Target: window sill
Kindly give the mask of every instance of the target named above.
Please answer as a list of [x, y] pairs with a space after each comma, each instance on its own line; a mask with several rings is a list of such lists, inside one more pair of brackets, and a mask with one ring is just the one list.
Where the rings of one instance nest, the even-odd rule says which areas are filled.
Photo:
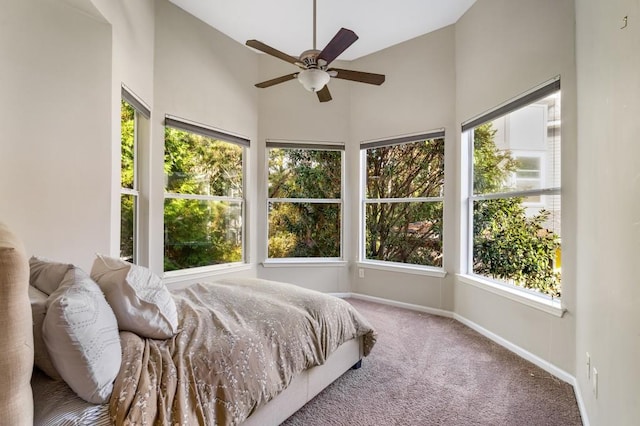
[[548, 299], [541, 295], [532, 294], [525, 291], [475, 276], [462, 274], [457, 274], [458, 281], [481, 289], [539, 310], [555, 316], [561, 318], [567, 310], [562, 305], [561, 301], [557, 299]]
[[193, 268], [166, 272], [163, 275], [163, 283], [170, 284], [180, 283], [187, 279], [201, 279], [217, 275], [248, 270], [252, 269], [252, 265], [245, 263], [230, 263], [232, 264], [217, 265]]
[[442, 278], [446, 276], [447, 272], [441, 268], [421, 266], [403, 264], [399, 263], [386, 262], [364, 261], [359, 261], [356, 265], [360, 268], [364, 268], [395, 272], [399, 272], [420, 275]]
[[269, 259], [262, 262], [262, 266], [266, 268], [287, 267], [343, 267], [347, 266], [347, 262], [342, 260], [332, 259], [327, 258], [323, 259], [308, 259], [310, 258], [298, 259], [289, 258], [285, 259]]

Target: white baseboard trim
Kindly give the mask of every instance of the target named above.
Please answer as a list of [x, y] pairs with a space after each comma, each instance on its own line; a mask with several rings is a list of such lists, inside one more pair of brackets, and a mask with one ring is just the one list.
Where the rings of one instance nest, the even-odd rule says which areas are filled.
[[352, 298], [398, 307], [445, 317], [454, 319], [469, 327], [498, 344], [546, 371], [552, 375], [572, 385], [584, 426], [590, 426], [581, 390], [575, 377], [547, 361], [532, 353], [514, 344], [468, 319], [460, 315], [450, 311], [402, 302], [377, 297], [356, 293], [331, 293], [332, 295], [342, 298]]
[[352, 298], [388, 305], [407, 309], [431, 314], [451, 318], [453, 318], [453, 312], [445, 310], [418, 305], [381, 298], [358, 293], [331, 293], [332, 295], [343, 298], [351, 297]]
[[575, 379], [572, 375], [534, 354], [512, 343], [498, 335], [458, 314], [454, 314], [454, 318], [458, 321], [471, 328], [486, 337], [518, 355], [560, 379], [570, 384], [574, 383]]
[[574, 393], [576, 397], [577, 402], [580, 414], [581, 414], [583, 426], [590, 426], [589, 418], [588, 417], [586, 407], [582, 396], [582, 392], [576, 378], [573, 378], [572, 385], [574, 389]]

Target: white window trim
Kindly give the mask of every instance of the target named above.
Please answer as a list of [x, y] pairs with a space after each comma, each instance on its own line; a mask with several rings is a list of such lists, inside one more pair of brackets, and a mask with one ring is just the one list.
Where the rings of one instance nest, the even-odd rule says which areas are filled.
[[[319, 266], [341, 266], [348, 264], [344, 259], [344, 221], [345, 217], [344, 208], [345, 178], [346, 178], [345, 163], [345, 155], [344, 144], [331, 142], [305, 141], [295, 141], [268, 139], [267, 142], [277, 143], [277, 146], [265, 148], [265, 171], [266, 175], [265, 184], [265, 192], [267, 196], [265, 208], [265, 222], [266, 224], [264, 233], [265, 249], [265, 258], [261, 264], [265, 267], [297, 267], [302, 265]], [[340, 204], [340, 257], [335, 258], [321, 257], [301, 257], [269, 258], [269, 204], [272, 203], [298, 203], [321, 204]], [[341, 178], [340, 199], [305, 198], [269, 198], [269, 149], [296, 149], [323, 150], [327, 151], [332, 150], [341, 152]], [[332, 145], [336, 149], [331, 149]]]
[[[120, 202], [122, 202], [122, 196], [129, 195], [134, 197], [133, 240], [133, 244], [132, 263], [137, 264], [140, 257], [140, 249], [139, 244], [140, 238], [140, 201], [139, 178], [139, 118], [141, 114], [138, 109], [123, 97], [121, 100], [134, 110], [133, 137], [133, 179], [132, 188], [128, 188], [120, 187]], [[120, 223], [118, 228], [121, 229], [122, 219], [122, 210], [120, 207]], [[121, 247], [122, 241], [122, 235], [119, 233], [119, 248]], [[120, 161], [122, 161], [122, 150], [120, 150]], [[122, 186], [122, 176], [120, 176], [120, 183]], [[121, 173], [121, 165], [119, 168]], [[121, 253], [119, 253], [119, 258]]]
[[[522, 158], [537, 158], [539, 161], [540, 167], [538, 171], [540, 175], [538, 179], [530, 178], [521, 178], [522, 180], [537, 181], [541, 190], [547, 188], [546, 183], [546, 152], [542, 151], [511, 150], [512, 155], [515, 160]], [[545, 196], [540, 194], [540, 201], [538, 202], [522, 202], [525, 207], [545, 207]], [[513, 171], [512, 176], [513, 181], [516, 187], [518, 183], [517, 171]], [[535, 195], [539, 195], [539, 194], [532, 194]]]
[[561, 318], [567, 310], [563, 306], [561, 300], [552, 298], [523, 288], [497, 282], [478, 275], [464, 274], [455, 274], [459, 282], [478, 288], [536, 309]]
[[[473, 195], [473, 174], [472, 167], [462, 167], [461, 182], [467, 182], [461, 186], [461, 195], [462, 205], [460, 226], [463, 231], [460, 235], [461, 254], [460, 259], [460, 270], [464, 272], [456, 275], [458, 281], [490, 292], [531, 307], [562, 318], [567, 309], [562, 306], [562, 300], [536, 293], [528, 289], [499, 282], [490, 278], [478, 275], [472, 273], [473, 251], [472, 233], [473, 225], [473, 201], [521, 196], [540, 195], [561, 195], [561, 187], [542, 188], [538, 190], [518, 191], [500, 193]], [[473, 157], [473, 128], [464, 129], [466, 125], [477, 118], [462, 123], [463, 129], [461, 136], [461, 143], [466, 145], [467, 149], [462, 149], [461, 164], [472, 165]], [[522, 98], [539, 88], [551, 84], [547, 82], [521, 96]], [[491, 110], [479, 116], [490, 114]], [[558, 76], [551, 82], [558, 81]]]
[[[242, 197], [213, 196], [198, 194], [187, 194], [164, 192], [163, 197], [163, 206], [166, 199], [189, 199], [207, 201], [219, 201], [233, 203], [239, 203], [241, 207], [241, 261], [235, 262], [223, 263], [163, 272], [163, 282], [165, 278], [169, 284], [183, 281], [186, 277], [195, 278], [203, 278], [215, 274], [247, 269], [251, 266], [247, 263], [246, 208], [247, 168], [247, 152], [250, 146], [248, 138], [201, 124], [177, 117], [166, 115], [163, 130], [163, 150], [164, 148], [164, 128], [171, 127], [184, 131], [198, 134], [227, 143], [238, 146], [242, 149]], [[211, 130], [212, 134], [200, 133], [189, 128], [191, 126]], [[224, 139], [225, 134], [242, 142], [231, 142]], [[180, 122], [186, 126], [180, 127]], [[164, 206], [162, 215], [164, 220]], [[167, 126], [167, 122], [173, 123]], [[178, 122], [178, 126], [173, 125]]]
[[[420, 275], [433, 276], [443, 278], [447, 273], [443, 267], [437, 267], [396, 262], [367, 259], [365, 251], [366, 221], [365, 209], [367, 204], [384, 203], [426, 202], [442, 202], [444, 207], [444, 195], [439, 197], [390, 198], [366, 198], [366, 184], [367, 180], [366, 163], [366, 152], [368, 148], [360, 148], [360, 174], [359, 197], [360, 201], [359, 212], [359, 217], [360, 231], [358, 241], [358, 267], [381, 270], [410, 273]], [[442, 255], [444, 260], [445, 253], [443, 243], [443, 248]], [[446, 134], [442, 134], [439, 138], [445, 138]], [[410, 140], [401, 144], [412, 143]], [[444, 229], [442, 237], [444, 243]], [[440, 130], [444, 133], [444, 128]]]
[[162, 279], [163, 283], [168, 284], [174, 284], [182, 282], [189, 279], [204, 279], [208, 277], [242, 271], [250, 270], [252, 267], [251, 265], [243, 262], [235, 262], [231, 263], [213, 265], [163, 272]]
[[431, 276], [432, 277], [443, 278], [447, 275], [447, 271], [443, 268], [421, 265], [399, 263], [399, 262], [368, 260], [361, 260], [357, 262], [358, 268], [372, 269], [393, 272], [399, 272], [417, 275]]

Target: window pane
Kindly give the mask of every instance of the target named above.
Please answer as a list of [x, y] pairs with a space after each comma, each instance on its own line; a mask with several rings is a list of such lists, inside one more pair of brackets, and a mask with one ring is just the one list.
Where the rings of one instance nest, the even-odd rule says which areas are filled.
[[167, 198], [164, 205], [165, 234], [164, 239], [164, 270], [169, 271], [194, 267], [242, 261], [242, 202], [228, 202], [195, 200]]
[[515, 197], [492, 200], [475, 201], [473, 212], [473, 272], [487, 277], [544, 293], [558, 298], [561, 293], [561, 255], [560, 196], [545, 196], [546, 209], [528, 207], [522, 198]]
[[269, 157], [268, 171], [269, 175], [269, 198], [314, 198], [337, 199], [341, 198], [341, 184], [342, 168], [341, 161], [342, 151], [337, 151], [302, 149], [269, 148]]
[[135, 245], [137, 196], [131, 195], [123, 195], [121, 197], [121, 212], [120, 257], [122, 259], [130, 262], [135, 263]]
[[124, 101], [121, 101], [121, 188], [134, 189], [134, 172], [135, 164], [134, 160], [135, 156], [135, 111], [133, 107]]
[[366, 214], [366, 243], [365, 251], [367, 259], [440, 267], [442, 266], [442, 218], [443, 206], [442, 202], [414, 203], [367, 203], [365, 208]]
[[242, 160], [243, 148], [238, 145], [172, 128], [165, 127], [165, 161], [164, 165], [166, 178], [165, 187], [167, 192], [176, 193], [236, 197], [242, 197], [243, 162]]
[[443, 193], [444, 183], [444, 138], [392, 146], [368, 149], [366, 153], [367, 175], [367, 198], [441, 197]]
[[302, 257], [304, 258], [321, 257], [340, 258], [341, 214], [341, 205], [337, 203], [269, 203], [269, 225], [268, 258]]
[[560, 187], [561, 166], [560, 161], [560, 91], [541, 100], [512, 112], [491, 122], [478, 126], [473, 131], [473, 194], [484, 194], [536, 189]]

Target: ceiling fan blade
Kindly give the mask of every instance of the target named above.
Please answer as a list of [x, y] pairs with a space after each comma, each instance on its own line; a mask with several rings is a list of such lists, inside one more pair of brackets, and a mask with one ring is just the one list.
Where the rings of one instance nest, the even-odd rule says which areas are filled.
[[251, 39], [253, 40], [247, 40], [246, 45], [260, 51], [295, 65], [300, 66], [302, 65], [299, 59], [280, 51], [261, 42], [257, 40]]
[[327, 65], [334, 60], [358, 39], [358, 37], [352, 30], [341, 28], [338, 32], [317, 57], [325, 61]]
[[348, 80], [365, 83], [369, 84], [380, 85], [385, 82], [385, 75], [358, 71], [349, 70], [333, 68], [327, 71], [335, 71], [338, 73], [334, 76], [336, 78]]
[[283, 76], [269, 80], [256, 84], [255, 85], [256, 87], [261, 88], [265, 88], [278, 84], [294, 79], [297, 77], [298, 73], [295, 73]]
[[329, 90], [328, 85], [325, 85], [324, 88], [317, 92], [317, 96], [320, 102], [327, 102], [332, 100], [332, 97]]

